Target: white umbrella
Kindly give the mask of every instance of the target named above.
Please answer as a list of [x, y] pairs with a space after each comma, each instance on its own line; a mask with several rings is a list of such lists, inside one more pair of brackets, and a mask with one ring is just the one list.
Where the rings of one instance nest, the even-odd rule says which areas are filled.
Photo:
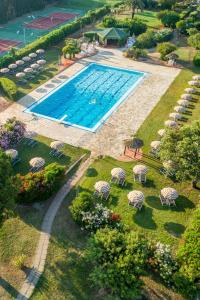
[[186, 100], [181, 100], [183, 99], [177, 101], [177, 102], [180, 106], [187, 107], [189, 106], [189, 102]]
[[100, 181], [96, 182], [94, 187], [97, 192], [102, 193], [104, 194], [109, 192], [110, 190], [110, 185], [105, 181]]
[[186, 88], [185, 91], [187, 93], [196, 94], [198, 91], [194, 88]]
[[161, 130], [157, 130], [159, 131], [157, 132], [160, 137], [163, 137], [165, 135], [166, 131], [165, 129], [159, 129]]
[[33, 63], [30, 67], [33, 69], [38, 69], [40, 67], [39, 64], [34, 63], [34, 65]]
[[44, 166], [45, 162], [46, 161], [42, 158], [40, 157], [36, 157], [32, 159], [29, 161], [29, 163], [30, 165], [35, 168], [39, 168]]
[[175, 189], [170, 187], [165, 187], [167, 188], [163, 188], [160, 193], [164, 198], [169, 200], [173, 200], [177, 199], [179, 195], [178, 194], [178, 193]]
[[40, 54], [42, 54], [46, 51], [43, 49], [39, 49], [35, 51], [37, 52], [35, 53]]
[[18, 60], [15, 62], [17, 66], [18, 64], [19, 66], [24, 64], [24, 61], [22, 60]]
[[37, 136], [39, 134], [37, 132], [33, 131], [26, 131], [24, 135], [24, 137], [28, 139], [29, 138], [30, 139]]
[[125, 179], [126, 175], [125, 171], [121, 168], [113, 168], [111, 171], [112, 178], [113, 177], [119, 179]]
[[178, 123], [177, 125], [177, 122], [171, 120], [167, 120], [166, 122], [165, 120], [165, 126], [173, 128], [171, 127], [177, 127]]
[[63, 148], [64, 147], [64, 143], [59, 141], [53, 141], [55, 142], [51, 142], [50, 146], [53, 150], [54, 149], [58, 150]]
[[186, 108], [182, 106], [176, 106], [175, 105], [174, 110], [179, 113], [184, 113], [186, 110]]
[[196, 81], [196, 80], [200, 80], [200, 75], [196, 75], [191, 78]]
[[10, 69], [14, 69], [17, 68], [17, 64], [11, 64], [7, 67]]
[[186, 100], [192, 101], [190, 100], [194, 99], [192, 97], [192, 95], [188, 94], [182, 94], [181, 97], [181, 99]]
[[190, 81], [187, 83], [191, 86], [195, 86], [200, 87], [200, 82], [196, 81]]
[[165, 169], [169, 169], [173, 168], [173, 164], [174, 165], [172, 161], [173, 160], [167, 160], [169, 161], [165, 161], [163, 162], [163, 166]]
[[130, 192], [129, 192], [127, 196], [129, 201], [129, 204], [135, 204], [133, 203], [143, 202], [145, 198], [143, 193], [140, 191], [135, 190]]
[[9, 72], [10, 70], [7, 68], [2, 68], [0, 71], [0, 72], [4, 74]]
[[29, 56], [30, 58], [34, 58], [38, 56], [37, 55], [36, 53], [30, 53]]
[[183, 117], [178, 113], [173, 113], [175, 112], [171, 113], [170, 112], [169, 117], [174, 119], [174, 121], [181, 119]]
[[31, 58], [27, 56], [26, 56], [21, 59], [25, 62], [27, 62], [31, 61]]
[[24, 71], [26, 73], [32, 73], [33, 71], [33, 69], [31, 68], [25, 68]]
[[158, 150], [160, 146], [161, 142], [159, 141], [152, 141], [150, 145], [152, 149], [153, 148], [154, 150]]
[[26, 75], [24, 74], [26, 73], [20, 72], [16, 74], [16, 77], [18, 78], [22, 78]]
[[46, 60], [39, 60], [38, 59], [37, 64], [42, 65], [44, 65], [46, 62]]
[[18, 155], [18, 151], [14, 149], [9, 149], [5, 151], [6, 155], [10, 157], [11, 159], [15, 159]]
[[137, 165], [133, 167], [133, 173], [137, 175], [144, 175], [148, 172], [148, 168], [144, 165], [140, 165], [142, 164], [138, 165]]

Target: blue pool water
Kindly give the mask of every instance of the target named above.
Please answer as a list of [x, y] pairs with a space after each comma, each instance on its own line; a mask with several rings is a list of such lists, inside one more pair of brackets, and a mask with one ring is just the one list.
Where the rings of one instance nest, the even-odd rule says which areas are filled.
[[111, 114], [118, 106], [121, 102], [125, 100], [128, 95], [145, 75], [145, 73], [102, 65], [92, 63], [69, 80], [65, 82], [50, 93], [35, 103], [25, 111], [28, 112], [33, 113], [46, 118], [94, 132]]

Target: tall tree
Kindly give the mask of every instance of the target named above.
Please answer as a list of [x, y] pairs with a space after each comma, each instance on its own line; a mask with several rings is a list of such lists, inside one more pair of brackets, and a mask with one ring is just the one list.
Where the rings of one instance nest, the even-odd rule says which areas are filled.
[[144, 9], [144, 5], [145, 6], [143, 1], [141, 0], [126, 0], [127, 5], [131, 8], [131, 11], [132, 19], [134, 18], [136, 9], [140, 9], [142, 11]]
[[186, 180], [190, 180], [194, 188], [197, 188], [197, 184], [200, 180], [200, 122], [196, 121], [190, 125], [184, 126], [179, 129], [169, 129], [165, 136], [162, 140], [160, 152], [160, 156], [162, 161], [172, 160], [176, 173], [176, 178], [181, 181]]

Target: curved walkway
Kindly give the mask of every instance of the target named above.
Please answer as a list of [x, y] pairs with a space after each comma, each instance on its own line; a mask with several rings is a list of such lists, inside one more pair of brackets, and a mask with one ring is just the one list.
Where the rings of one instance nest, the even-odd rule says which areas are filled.
[[[51, 234], [51, 231], [54, 219], [63, 201], [66, 196], [70, 191], [78, 182], [81, 178], [87, 169], [91, 162], [91, 158], [88, 158], [79, 168], [77, 171], [58, 192], [54, 198], [54, 199], [45, 215], [41, 228], [41, 231], [39, 240], [38, 245], [36, 249], [35, 256], [33, 262], [32, 269], [29, 274], [22, 286], [16, 299], [19, 300], [26, 300], [30, 298], [39, 279], [44, 270], [48, 247]], [[75, 163], [77, 164], [84, 157], [82, 157]], [[73, 166], [69, 169], [71, 170]]]

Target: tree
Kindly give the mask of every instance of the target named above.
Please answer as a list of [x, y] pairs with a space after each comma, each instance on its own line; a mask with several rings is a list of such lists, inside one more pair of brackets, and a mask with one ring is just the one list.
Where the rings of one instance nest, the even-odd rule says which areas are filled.
[[2, 219], [3, 215], [7, 215], [8, 212], [13, 209], [18, 190], [18, 182], [14, 177], [10, 159], [1, 149], [0, 152], [0, 192], [1, 190], [0, 197], [0, 219]]
[[167, 27], [174, 28], [172, 29], [176, 28], [176, 24], [179, 20], [180, 19], [179, 14], [173, 11], [169, 11], [169, 12], [164, 13], [161, 18], [161, 21], [164, 26]]
[[196, 121], [190, 125], [184, 126], [179, 129], [169, 129], [165, 135], [162, 140], [160, 152], [160, 157], [162, 161], [166, 161], [171, 160], [175, 166], [176, 176], [177, 179], [182, 181], [185, 180], [190, 180], [194, 188], [197, 188], [197, 184], [200, 179], [200, 122]]
[[166, 56], [176, 50], [176, 46], [174, 44], [167, 42], [162, 43], [158, 44], [157, 49], [158, 52], [160, 53], [161, 57], [162, 60], [166, 60]]
[[120, 230], [104, 228], [105, 229], [98, 230], [95, 235], [90, 238], [86, 254], [86, 258], [93, 266], [90, 277], [94, 284], [100, 288], [107, 288], [114, 295], [120, 297], [120, 299], [135, 299], [136, 296], [140, 295], [141, 291], [142, 282], [139, 277], [144, 273], [145, 266], [148, 254], [148, 248], [146, 240], [141, 236], [138, 235], [133, 232], [120, 232]]
[[142, 0], [126, 0], [127, 5], [131, 8], [132, 14], [131, 12], [132, 16], [132, 20], [134, 18], [136, 9], [140, 9], [142, 11], [144, 8], [144, 4]]
[[158, 3], [162, 10], [163, 9], [171, 9], [172, 7], [176, 2], [176, 0], [158, 0]]
[[78, 45], [77, 40], [73, 39], [68, 39], [64, 42], [66, 42], [66, 46], [64, 48], [63, 46], [62, 52], [65, 58], [68, 54], [70, 59], [74, 58], [76, 54], [78, 54], [81, 50], [79, 46]]

